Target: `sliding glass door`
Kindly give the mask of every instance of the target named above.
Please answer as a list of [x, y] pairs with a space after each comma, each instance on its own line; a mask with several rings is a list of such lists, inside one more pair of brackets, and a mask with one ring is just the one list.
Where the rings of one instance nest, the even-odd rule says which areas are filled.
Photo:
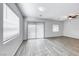
[[34, 24], [30, 24], [32, 23], [28, 24], [28, 38], [36, 38], [36, 31], [35, 33], [36, 27], [35, 29], [36, 25]]
[[29, 23], [28, 26], [28, 39], [37, 38], [44, 38], [44, 24], [42, 23]]

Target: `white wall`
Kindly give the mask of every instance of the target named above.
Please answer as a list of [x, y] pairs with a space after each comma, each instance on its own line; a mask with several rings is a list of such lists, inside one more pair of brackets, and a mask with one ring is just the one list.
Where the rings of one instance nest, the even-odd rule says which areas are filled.
[[69, 20], [65, 21], [64, 24], [64, 30], [63, 35], [66, 36], [79, 39], [79, 18], [71, 20]]
[[[45, 24], [45, 37], [50, 37], [61, 36], [65, 36], [79, 39], [79, 18], [71, 20], [61, 21], [53, 21], [55, 20], [50, 21], [43, 19], [36, 18], [28, 17], [29, 18], [25, 18], [25, 25], [26, 23], [25, 28], [26, 28], [25, 31], [25, 39], [27, 39], [27, 21], [32, 22], [44, 22]], [[60, 28], [60, 31], [56, 33], [52, 32], [52, 24], [59, 24]]]
[[[42, 19], [30, 17], [26, 17], [28, 18], [25, 18], [25, 31], [24, 38], [26, 41], [28, 33], [27, 32], [27, 23], [30, 22], [44, 22], [45, 24], [45, 38], [50, 37], [62, 36], [63, 28], [63, 23], [65, 22], [60, 21], [56, 21], [52, 20]], [[60, 31], [58, 32], [52, 32], [52, 25], [55, 24], [59, 24], [60, 28]]]
[[[51, 37], [62, 36], [63, 28], [63, 22], [57, 21], [46, 21], [45, 26], [45, 37]], [[59, 25], [59, 32], [52, 32], [52, 25], [55, 24]]]
[[[5, 44], [1, 43], [0, 48], [0, 55], [4, 55], [2, 56], [6, 55], [10, 55], [8, 56], [13, 55], [14, 55], [17, 50], [19, 47], [23, 40], [23, 19], [21, 14], [18, 8], [17, 7], [14, 3], [9, 3], [7, 4], [14, 12], [20, 19], [20, 36], [12, 40]], [[2, 16], [3, 13], [2, 8], [3, 6], [4, 5], [0, 5], [0, 12], [2, 12], [2, 13], [0, 13], [1, 14], [0, 18], [0, 21], [4, 20], [1, 18], [3, 15]], [[1, 29], [3, 28], [0, 28], [0, 31], [2, 31]], [[0, 24], [1, 24], [1, 23], [0, 22]], [[0, 33], [1, 33], [2, 32], [0, 32]], [[2, 40], [1, 41], [2, 43]]]
[[3, 39], [3, 5], [4, 4], [0, 3], [0, 46], [1, 44], [1, 43]]

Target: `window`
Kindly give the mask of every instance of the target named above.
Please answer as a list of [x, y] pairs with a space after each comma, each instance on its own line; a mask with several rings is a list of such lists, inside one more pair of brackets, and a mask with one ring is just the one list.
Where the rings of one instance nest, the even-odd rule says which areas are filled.
[[4, 8], [3, 6], [3, 42], [9, 41], [8, 40], [13, 38], [17, 36], [18, 34], [19, 36], [19, 19], [17, 15], [5, 4], [3, 4]]
[[55, 32], [59, 32], [59, 26], [60, 25], [54, 24], [52, 26], [52, 31]]

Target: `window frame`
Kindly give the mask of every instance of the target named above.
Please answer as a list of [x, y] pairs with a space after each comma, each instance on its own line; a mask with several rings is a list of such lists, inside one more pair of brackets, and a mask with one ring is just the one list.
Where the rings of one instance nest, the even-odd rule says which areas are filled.
[[60, 27], [59, 24], [52, 24], [52, 32], [59, 32], [60, 31]]
[[[17, 33], [19, 34], [13, 35], [9, 38], [8, 37], [5, 41], [4, 38], [4, 26], [3, 29], [3, 44], [4, 44], [14, 39], [18, 36], [19, 36], [20, 32], [20, 20], [18, 16], [16, 14], [7, 4], [3, 4], [3, 20], [4, 20], [4, 15], [5, 14], [6, 14], [6, 19], [7, 18], [7, 11], [6, 9], [6, 13], [5, 13], [4, 13], [4, 8], [5, 8], [4, 6], [6, 6], [6, 8], [11, 9], [10, 10], [17, 18], [17, 20], [19, 21], [18, 25], [19, 23], [18, 27], [18, 31], [19, 30]], [[3, 22], [3, 27], [4, 25], [4, 21]]]

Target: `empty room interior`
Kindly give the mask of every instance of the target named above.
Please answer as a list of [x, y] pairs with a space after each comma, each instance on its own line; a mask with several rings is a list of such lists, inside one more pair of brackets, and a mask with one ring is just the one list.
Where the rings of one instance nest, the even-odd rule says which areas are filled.
[[79, 3], [0, 3], [0, 56], [79, 56]]

